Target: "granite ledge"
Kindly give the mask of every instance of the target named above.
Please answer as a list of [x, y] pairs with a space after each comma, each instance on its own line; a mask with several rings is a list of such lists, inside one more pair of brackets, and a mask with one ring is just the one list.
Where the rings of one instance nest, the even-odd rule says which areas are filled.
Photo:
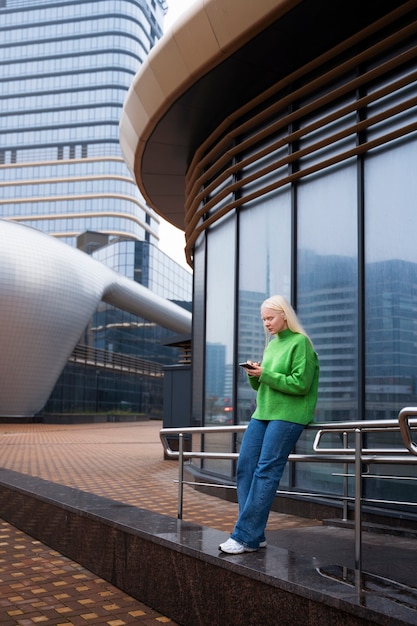
[[[219, 554], [218, 545], [225, 537], [225, 533], [141, 509], [79, 490], [8, 470], [0, 470], [0, 502], [3, 518], [29, 534], [83, 565], [130, 594], [183, 624], [223, 624], [226, 617], [229, 623], [255, 626], [271, 619], [277, 610], [288, 610], [288, 621], [279, 620], [281, 625], [297, 623], [297, 626], [320, 624], [323, 619], [335, 626], [378, 624], [388, 625], [417, 624], [417, 590], [411, 586], [390, 584], [363, 574], [359, 582], [357, 572], [337, 563], [270, 544], [266, 550], [234, 556]], [[241, 602], [236, 602], [236, 588], [240, 589], [245, 600], [243, 614]], [[149, 585], [149, 578], [159, 580], [158, 586]]]

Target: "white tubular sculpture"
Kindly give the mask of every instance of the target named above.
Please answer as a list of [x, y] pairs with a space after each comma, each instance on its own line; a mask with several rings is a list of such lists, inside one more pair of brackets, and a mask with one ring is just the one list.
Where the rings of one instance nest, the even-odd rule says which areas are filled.
[[58, 378], [89, 320], [101, 300], [149, 320], [176, 332], [186, 334], [191, 332], [191, 314], [184, 309], [154, 294], [150, 290], [110, 269], [86, 254], [35, 229], [4, 220], [0, 220], [0, 416], [21, 417], [32, 416], [44, 406]]

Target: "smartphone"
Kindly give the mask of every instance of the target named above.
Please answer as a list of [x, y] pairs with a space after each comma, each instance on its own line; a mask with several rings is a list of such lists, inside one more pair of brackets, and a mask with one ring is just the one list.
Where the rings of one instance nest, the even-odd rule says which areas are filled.
[[239, 363], [239, 367], [240, 366], [246, 369], [254, 369], [254, 366], [246, 362], [242, 363]]

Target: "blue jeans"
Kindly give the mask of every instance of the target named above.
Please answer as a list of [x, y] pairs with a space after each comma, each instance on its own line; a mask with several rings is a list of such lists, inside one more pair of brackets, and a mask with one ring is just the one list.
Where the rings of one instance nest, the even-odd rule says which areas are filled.
[[239, 515], [231, 537], [240, 543], [251, 548], [258, 548], [260, 542], [265, 540], [264, 533], [271, 507], [288, 458], [305, 426], [295, 423], [276, 420], [263, 420], [251, 419], [244, 435], [237, 465], [237, 493], [239, 508]]

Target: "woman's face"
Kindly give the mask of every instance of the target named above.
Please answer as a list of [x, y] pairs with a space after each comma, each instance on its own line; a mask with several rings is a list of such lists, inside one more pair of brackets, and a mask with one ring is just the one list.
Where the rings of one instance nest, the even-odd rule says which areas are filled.
[[261, 309], [261, 315], [264, 325], [266, 329], [271, 335], [275, 335], [288, 327], [284, 312], [266, 308]]

